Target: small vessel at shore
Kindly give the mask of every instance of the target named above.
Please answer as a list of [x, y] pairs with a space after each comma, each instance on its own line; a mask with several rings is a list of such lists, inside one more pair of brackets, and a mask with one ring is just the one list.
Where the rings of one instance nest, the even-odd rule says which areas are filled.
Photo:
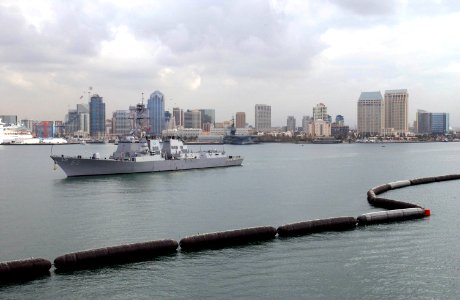
[[171, 137], [164, 139], [165, 140], [147, 138], [140, 129], [140, 120], [146, 107], [142, 104], [138, 104], [137, 109], [136, 126], [131, 135], [125, 137], [119, 141], [116, 151], [108, 158], [101, 158], [98, 153], [94, 153], [91, 157], [56, 155], [51, 155], [51, 159], [65, 172], [68, 177], [79, 176], [104, 175], [116, 174], [139, 173], [184, 170], [222, 167], [239, 166], [242, 164], [243, 158], [239, 156], [231, 156], [227, 155], [222, 151], [213, 150], [192, 152], [181, 140]]

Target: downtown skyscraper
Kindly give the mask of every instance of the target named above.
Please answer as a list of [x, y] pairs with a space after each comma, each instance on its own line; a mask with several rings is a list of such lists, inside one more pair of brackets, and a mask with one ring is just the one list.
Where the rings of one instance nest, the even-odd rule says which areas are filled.
[[149, 132], [153, 135], [157, 136], [161, 136], [163, 128], [165, 130], [165, 110], [164, 95], [158, 91], [154, 91], [150, 96], [147, 104], [147, 108], [149, 112], [149, 122], [150, 128]]
[[384, 118], [385, 114], [383, 98], [379, 90], [376, 92], [362, 92], [359, 98], [357, 110], [358, 114], [357, 119], [357, 132], [364, 136], [372, 136], [381, 135], [384, 124]]
[[399, 90], [386, 90], [384, 97], [385, 117], [385, 121], [384, 126], [386, 130], [399, 134], [404, 134], [408, 133], [408, 101], [409, 95], [406, 89], [401, 89]]
[[100, 138], [105, 136], [106, 123], [106, 118], [105, 103], [103, 102], [103, 98], [98, 95], [99, 94], [95, 94], [90, 98], [89, 109], [89, 113], [90, 121], [89, 119], [90, 131], [90, 136], [96, 138]]
[[271, 106], [263, 104], [256, 104], [255, 107], [255, 127], [256, 131], [267, 131], [271, 130]]
[[246, 126], [246, 119], [245, 112], [236, 112], [236, 116], [235, 125], [234, 123], [235, 128], [245, 128]]

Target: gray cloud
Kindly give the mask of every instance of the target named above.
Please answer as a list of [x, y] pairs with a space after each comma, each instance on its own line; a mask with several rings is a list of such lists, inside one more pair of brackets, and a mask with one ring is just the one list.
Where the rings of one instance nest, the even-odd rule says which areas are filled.
[[[387, 88], [415, 88], [425, 108], [429, 109], [430, 98], [422, 98], [435, 76], [446, 100], [458, 91], [446, 87], [459, 78], [454, 68], [459, 59], [457, 46], [444, 42], [442, 49], [420, 47], [415, 54], [388, 36], [400, 34], [398, 27], [410, 20], [422, 20], [454, 13], [458, 8], [458, 4], [425, 2], [335, 0], [306, 2], [270, 1], [204, 1], [187, 1], [115, 3], [103, 1], [51, 1], [50, 8], [53, 15], [38, 27], [31, 25], [26, 15], [12, 2], [8, 5], [0, 5], [0, 94], [11, 95], [11, 100], [3, 106], [3, 112], [25, 114], [29, 117], [62, 119], [68, 108], [75, 104], [84, 89], [91, 85], [107, 100], [109, 110], [122, 109], [138, 101], [141, 90], [148, 94], [157, 89], [165, 93], [168, 99], [184, 108], [205, 107], [216, 108], [217, 117], [229, 118], [234, 110], [246, 111], [250, 122], [255, 102], [267, 103], [273, 105], [274, 125], [284, 124], [287, 115], [295, 114], [299, 121], [303, 114], [311, 114], [311, 108], [321, 100], [329, 106], [331, 113], [342, 114], [353, 124], [357, 96], [363, 90], [383, 90]], [[30, 100], [49, 104], [50, 109], [39, 112]], [[409, 25], [404, 33], [407, 39], [414, 38], [419, 33]], [[363, 38], [374, 38], [367, 44], [353, 40], [354, 34], [363, 33]], [[440, 27], [452, 36], [454, 26], [447, 23]], [[325, 40], [325, 32], [336, 32], [332, 40]], [[431, 40], [436, 33], [426, 36], [426, 45], [432, 45]], [[452, 66], [449, 75], [442, 70], [447, 64]], [[383, 46], [389, 53], [377, 51]], [[349, 38], [343, 43], [335, 42]]]

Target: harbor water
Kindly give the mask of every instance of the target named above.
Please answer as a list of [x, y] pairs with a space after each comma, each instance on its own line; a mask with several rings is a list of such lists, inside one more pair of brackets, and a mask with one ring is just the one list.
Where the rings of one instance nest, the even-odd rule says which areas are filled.
[[[0, 262], [37, 256], [53, 261], [56, 257], [71, 252], [150, 240], [173, 239], [177, 241], [189, 235], [257, 226], [278, 226], [288, 223], [339, 216], [355, 216], [380, 209], [371, 207], [366, 200], [366, 193], [371, 187], [393, 181], [421, 177], [460, 173], [460, 143], [394, 144], [333, 144], [329, 145], [265, 144], [242, 146], [200, 146], [204, 149], [224, 147], [227, 154], [244, 156], [243, 166], [237, 167], [157, 173], [69, 178], [59, 169], [55, 170], [49, 154], [81, 154], [88, 157], [98, 151], [103, 159], [116, 149], [110, 144], [43, 146], [0, 146]], [[403, 299], [460, 299], [460, 242], [458, 238], [460, 227], [460, 181], [449, 181], [389, 191], [384, 197], [415, 203], [431, 209], [430, 218], [360, 227], [353, 231], [313, 234], [301, 237], [281, 238], [245, 246], [195, 252], [183, 252], [146, 261], [97, 269], [55, 274], [27, 282], [0, 285], [0, 299], [78, 299], [82, 298], [139, 299], [163, 298], [182, 299], [362, 299], [366, 298]]]

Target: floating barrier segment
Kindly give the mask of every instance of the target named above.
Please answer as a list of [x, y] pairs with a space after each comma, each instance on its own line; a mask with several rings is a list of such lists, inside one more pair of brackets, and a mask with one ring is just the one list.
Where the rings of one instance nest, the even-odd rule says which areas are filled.
[[387, 184], [390, 186], [390, 189], [396, 189], [406, 187], [411, 185], [411, 184], [410, 180], [399, 180], [401, 181], [391, 182]]
[[354, 229], [356, 226], [357, 220], [353, 217], [336, 217], [334, 218], [320, 219], [301, 222], [288, 224], [278, 227], [277, 232], [280, 237], [291, 236], [297, 236], [315, 233], [330, 231], [342, 231]]
[[54, 265], [57, 270], [63, 271], [92, 268], [100, 266], [123, 263], [146, 260], [151, 258], [176, 252], [179, 244], [173, 240], [156, 240], [158, 241], [153, 241], [116, 246], [89, 250], [67, 254], [57, 257], [54, 261]]
[[391, 189], [391, 186], [387, 184], [383, 184], [385, 185], [382, 185], [375, 187], [371, 189], [374, 193], [376, 195], [378, 195], [387, 191]]
[[421, 208], [408, 208], [406, 209], [400, 209], [388, 211], [375, 212], [364, 214], [357, 217], [358, 225], [376, 224], [379, 223], [384, 223], [405, 220], [425, 217], [425, 210]]
[[374, 206], [391, 210], [397, 209], [414, 208], [421, 208], [421, 206], [414, 204], [406, 202], [395, 200], [377, 197], [370, 200], [369, 199], [369, 203]]
[[249, 243], [267, 240], [274, 239], [276, 235], [276, 228], [269, 226], [264, 226], [260, 227], [256, 227], [243, 229], [233, 230], [211, 233], [197, 235], [184, 238], [180, 240], [179, 244], [182, 250], [187, 251], [195, 251], [205, 249], [217, 249], [231, 246], [247, 244]]
[[0, 282], [8, 281], [13, 280], [27, 280], [36, 278], [45, 275], [49, 275], [49, 271], [51, 267], [51, 262], [45, 259], [41, 258], [28, 258], [30, 259], [16, 260], [12, 261], [0, 262]]
[[413, 185], [426, 184], [435, 182], [437, 181], [437, 177], [425, 177], [423, 178], [418, 178], [410, 180], [412, 186]]

